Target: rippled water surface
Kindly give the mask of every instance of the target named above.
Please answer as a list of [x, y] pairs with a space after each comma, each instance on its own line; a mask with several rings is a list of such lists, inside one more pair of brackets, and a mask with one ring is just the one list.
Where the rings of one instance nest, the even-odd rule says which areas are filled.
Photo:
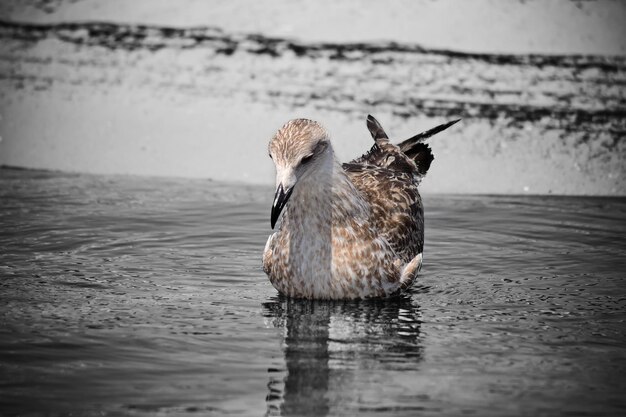
[[0, 175], [0, 409], [2, 415], [149, 415], [498, 415], [623, 415], [626, 411], [626, 285], [625, 200], [602, 198], [425, 196], [427, 228], [425, 262], [419, 281], [409, 294], [396, 300], [342, 303], [290, 301], [279, 297], [260, 269], [260, 257], [269, 229], [271, 189], [215, 183], [210, 181], [76, 175], [2, 169]]

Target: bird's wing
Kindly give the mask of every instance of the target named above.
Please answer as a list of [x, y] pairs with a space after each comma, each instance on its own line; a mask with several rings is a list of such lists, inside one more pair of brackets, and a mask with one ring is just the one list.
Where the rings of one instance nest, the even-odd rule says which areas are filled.
[[379, 232], [386, 239], [397, 254], [404, 262], [408, 262], [423, 250], [423, 208], [415, 179], [411, 173], [396, 172], [387, 167], [380, 167], [372, 165], [344, 163], [344, 170], [354, 185], [362, 194], [369, 203], [372, 209], [371, 221]]
[[408, 262], [423, 251], [423, 208], [418, 189], [419, 182], [426, 174], [434, 157], [429, 146], [422, 141], [448, 128], [459, 120], [443, 124], [414, 136], [396, 145], [392, 144], [379, 122], [369, 114], [367, 120], [367, 126], [375, 142], [371, 149], [360, 157], [343, 165], [344, 170], [355, 186], [365, 197], [372, 207], [372, 220], [376, 227], [391, 245], [402, 260]]

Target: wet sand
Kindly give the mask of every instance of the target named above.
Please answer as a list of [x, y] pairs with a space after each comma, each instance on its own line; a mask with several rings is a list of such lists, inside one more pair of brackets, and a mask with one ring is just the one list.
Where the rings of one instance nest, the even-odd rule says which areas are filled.
[[[375, 114], [397, 141], [450, 119], [462, 118], [463, 122], [430, 141], [436, 158], [423, 187], [425, 192], [625, 195], [626, 65], [624, 41], [615, 22], [626, 9], [612, 1], [550, 3], [542, 8], [535, 3], [509, 2], [518, 14], [509, 13], [497, 2], [485, 2], [490, 15], [471, 13], [459, 2], [418, 2], [412, 6], [398, 4], [382, 13], [375, 4], [365, 10], [349, 2], [338, 8], [336, 18], [324, 20], [321, 6], [279, 7], [279, 1], [261, 10], [223, 1], [210, 8], [194, 0], [175, 7], [166, 2], [133, 2], [133, 6], [121, 7], [117, 2], [81, 1], [47, 2], [45, 7], [3, 6], [9, 19], [1, 23], [0, 85], [6, 93], [0, 97], [0, 164], [80, 172], [196, 177], [264, 184], [273, 183], [273, 167], [266, 155], [267, 140], [288, 118], [307, 117], [322, 121], [333, 134], [338, 155], [345, 161], [359, 155], [372, 145], [363, 121], [368, 113]], [[483, 23], [488, 18], [498, 23], [489, 37], [480, 29], [468, 36], [465, 25]], [[423, 21], [430, 21], [430, 36], [425, 35]], [[417, 19], [414, 28], [407, 23], [407, 16]], [[378, 20], [381, 30], [368, 29]], [[449, 12], [448, 20], [441, 22], [445, 9]], [[318, 31], [310, 24], [322, 20]]]

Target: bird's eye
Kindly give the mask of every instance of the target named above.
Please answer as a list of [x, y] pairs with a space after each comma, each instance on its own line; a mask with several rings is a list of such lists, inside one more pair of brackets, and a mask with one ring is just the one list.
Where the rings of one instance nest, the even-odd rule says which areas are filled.
[[305, 156], [307, 157], [302, 158], [301, 163], [304, 164], [305, 164], [311, 161], [313, 157], [312, 153], [311, 155]]
[[270, 152], [268, 155], [270, 158], [271, 159], [273, 160], [273, 158]]

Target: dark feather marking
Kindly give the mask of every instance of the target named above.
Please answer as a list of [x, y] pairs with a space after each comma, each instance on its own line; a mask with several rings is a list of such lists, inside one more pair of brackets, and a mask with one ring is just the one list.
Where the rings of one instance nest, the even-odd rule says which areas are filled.
[[413, 160], [417, 167], [418, 171], [418, 175], [425, 176], [431, 164], [434, 159], [434, 157], [430, 148], [427, 144], [421, 143], [416, 143], [408, 152], [404, 152], [409, 158]]

